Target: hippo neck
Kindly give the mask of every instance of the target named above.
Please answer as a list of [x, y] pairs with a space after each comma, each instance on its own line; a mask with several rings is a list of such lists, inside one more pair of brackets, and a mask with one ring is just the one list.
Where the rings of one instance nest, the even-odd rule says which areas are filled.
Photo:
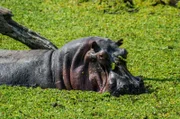
[[56, 88], [61, 89], [65, 89], [65, 87], [62, 74], [62, 60], [61, 62], [62, 59], [61, 58], [62, 54], [61, 56], [61, 51], [59, 50], [55, 50], [52, 55], [51, 60], [52, 61], [51, 66], [52, 75], [53, 83], [54, 83]]

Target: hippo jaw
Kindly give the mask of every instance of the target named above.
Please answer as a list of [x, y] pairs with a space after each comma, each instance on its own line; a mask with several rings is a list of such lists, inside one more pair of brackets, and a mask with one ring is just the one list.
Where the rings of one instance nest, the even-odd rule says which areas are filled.
[[89, 72], [89, 80], [91, 83], [93, 90], [99, 92], [104, 92], [104, 91], [106, 88], [108, 77], [108, 71], [102, 67], [99, 63], [95, 62], [93, 63], [89, 63], [88, 74]]

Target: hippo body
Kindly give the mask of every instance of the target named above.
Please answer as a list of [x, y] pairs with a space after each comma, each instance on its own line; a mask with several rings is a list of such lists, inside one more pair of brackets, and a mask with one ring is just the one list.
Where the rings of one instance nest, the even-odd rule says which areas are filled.
[[51, 58], [53, 51], [51, 50], [37, 50], [21, 51], [1, 50], [0, 53], [0, 85], [2, 84], [15, 85], [30, 86], [34, 87], [35, 86], [39, 86], [43, 88], [54, 87], [55, 87], [54, 82], [52, 77], [51, 66]]
[[[123, 43], [120, 41], [114, 42], [107, 38], [95, 37], [89, 37], [85, 38], [79, 39], [69, 42], [60, 49], [56, 50], [38, 50], [20, 51], [4, 50], [0, 50], [0, 84], [15, 85], [29, 86], [34, 87], [39, 86], [43, 88], [54, 88], [72, 90], [90, 90], [100, 92], [104, 92], [109, 91], [112, 95], [119, 96], [120, 94], [131, 93], [139, 93], [144, 92], [144, 86], [143, 82], [140, 78], [132, 76], [130, 72], [127, 69], [125, 60], [124, 60], [127, 56], [127, 50], [118, 47]], [[112, 68], [112, 63], [114, 65]]]

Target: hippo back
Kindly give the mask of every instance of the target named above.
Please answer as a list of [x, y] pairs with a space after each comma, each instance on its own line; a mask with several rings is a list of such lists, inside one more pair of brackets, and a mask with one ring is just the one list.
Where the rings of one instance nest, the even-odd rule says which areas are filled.
[[3, 84], [13, 85], [32, 86], [39, 86], [43, 88], [52, 87], [54, 87], [51, 71], [51, 56], [53, 52], [54, 51], [48, 50], [36, 50], [22, 51], [4, 50], [0, 50], [0, 85]]

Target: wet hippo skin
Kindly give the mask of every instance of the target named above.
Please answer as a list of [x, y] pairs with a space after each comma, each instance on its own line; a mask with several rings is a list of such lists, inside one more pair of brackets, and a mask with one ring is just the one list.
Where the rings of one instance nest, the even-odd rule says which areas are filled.
[[128, 70], [126, 64], [127, 50], [118, 47], [122, 44], [122, 40], [115, 42], [111, 40], [106, 38], [96, 37], [88, 37], [86, 38], [78, 39], [70, 42], [65, 45], [59, 50], [32, 50], [26, 51], [0, 50], [0, 85], [4, 84], [11, 85], [18, 85], [23, 86], [34, 87], [39, 86], [43, 88], [54, 88], [72, 90], [88, 90], [100, 92], [110, 92], [113, 96], [118, 96], [121, 94], [138, 94], [144, 92], [144, 84], [142, 79], [138, 77], [134, 77]]

